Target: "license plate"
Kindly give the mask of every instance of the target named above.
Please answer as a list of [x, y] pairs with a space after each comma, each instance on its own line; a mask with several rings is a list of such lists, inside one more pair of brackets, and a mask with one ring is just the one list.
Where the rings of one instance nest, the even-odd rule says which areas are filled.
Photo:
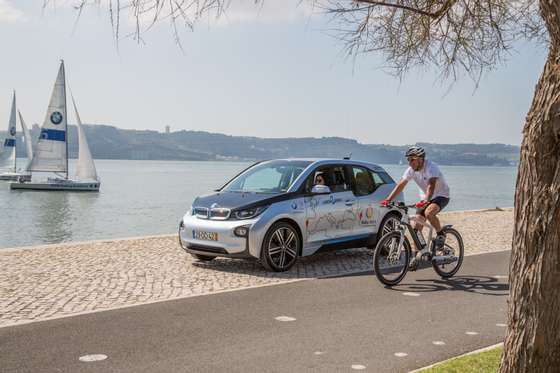
[[214, 232], [200, 231], [193, 230], [193, 238], [196, 239], [200, 240], [217, 241], [218, 239], [218, 233]]

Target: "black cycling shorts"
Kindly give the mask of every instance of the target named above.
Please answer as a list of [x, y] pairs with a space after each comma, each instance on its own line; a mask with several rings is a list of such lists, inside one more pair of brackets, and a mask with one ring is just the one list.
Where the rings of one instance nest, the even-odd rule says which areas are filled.
[[424, 206], [424, 207], [416, 209], [416, 214], [418, 215], [425, 216], [425, 213], [424, 215], [426, 209], [430, 204], [434, 203], [438, 205], [440, 209], [440, 211], [444, 209], [448, 204], [450, 200], [449, 198], [441, 196], [437, 196], [429, 201], [429, 203]]

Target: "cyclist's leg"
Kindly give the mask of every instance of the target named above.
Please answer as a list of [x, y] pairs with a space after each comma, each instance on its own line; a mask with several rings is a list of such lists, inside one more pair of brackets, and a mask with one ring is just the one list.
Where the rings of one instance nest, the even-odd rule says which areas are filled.
[[[424, 216], [424, 212], [425, 208], [420, 208], [422, 209], [417, 209], [415, 217], [417, 220], [423, 223], [426, 221], [426, 217]], [[412, 228], [420, 232], [423, 230], [423, 225], [412, 220], [411, 224]], [[413, 258], [416, 251], [420, 251], [422, 248], [416, 246], [416, 243], [414, 243], [415, 250], [412, 251], [412, 256]]]
[[[425, 209], [426, 211], [427, 206], [425, 206], [420, 208], [416, 208], [416, 211], [415, 218], [421, 222], [424, 223], [426, 220]], [[422, 231], [423, 227], [424, 226], [413, 221], [411, 224], [412, 228], [418, 230], [418, 231]]]
[[436, 230], [436, 232], [440, 232], [442, 227], [441, 228], [441, 224], [437, 215], [441, 210], [440, 206], [437, 203], [431, 202], [425, 210], [425, 215], [427, 219], [430, 223]]
[[431, 225], [435, 228], [436, 232], [436, 237], [435, 241], [436, 249], [439, 249], [443, 247], [445, 242], [445, 236], [442, 232], [442, 228], [441, 224], [437, 215], [443, 208], [445, 208], [449, 201], [449, 198], [443, 197], [438, 196], [430, 201], [430, 203], [426, 209], [425, 214]]

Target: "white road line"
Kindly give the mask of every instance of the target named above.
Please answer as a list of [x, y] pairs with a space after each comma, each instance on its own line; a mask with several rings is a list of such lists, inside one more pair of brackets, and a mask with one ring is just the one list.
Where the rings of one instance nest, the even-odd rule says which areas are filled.
[[315, 351], [314, 354], [317, 355], [323, 355], [327, 353], [324, 351]]
[[432, 344], [439, 346], [447, 344], [443, 341], [433, 341]]
[[408, 356], [408, 354], [403, 352], [398, 352], [393, 354], [395, 355], [393, 356], [400, 357], [404, 357]]
[[86, 362], [90, 362], [101, 361], [107, 359], [107, 355], [101, 354], [91, 354], [89, 355], [84, 355], [80, 357], [79, 356], [79, 361]]
[[403, 293], [402, 294], [402, 295], [407, 296], [415, 297], [419, 297], [420, 295], [419, 293], [411, 292], [405, 292]]
[[283, 322], [289, 322], [294, 321], [297, 319], [292, 317], [286, 316], [279, 316], [275, 318], [275, 320]]
[[358, 364], [355, 364], [351, 366], [352, 369], [357, 370], [362, 370], [366, 369], [366, 366]]
[[508, 279], [508, 276], [506, 275], [495, 275], [491, 277], [494, 277], [492, 278], [499, 279]]
[[473, 331], [468, 331], [464, 334], [471, 335], [477, 335], [480, 333]]
[[494, 324], [498, 327], [507, 327], [507, 324], [502, 323], [501, 323]]

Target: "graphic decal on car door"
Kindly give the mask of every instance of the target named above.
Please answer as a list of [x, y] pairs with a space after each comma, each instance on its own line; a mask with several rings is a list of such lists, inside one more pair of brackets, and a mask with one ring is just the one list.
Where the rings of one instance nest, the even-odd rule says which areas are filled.
[[[312, 242], [324, 241], [332, 238], [339, 237], [351, 234], [358, 220], [356, 212], [357, 207], [356, 200], [350, 188], [350, 183], [347, 182], [345, 172], [343, 166], [331, 166], [327, 167], [323, 167], [314, 173], [319, 174], [326, 180], [326, 186], [331, 190], [331, 194], [322, 194], [306, 198], [306, 208], [307, 212], [306, 227], [306, 242]], [[316, 176], [312, 175], [311, 180]]]

